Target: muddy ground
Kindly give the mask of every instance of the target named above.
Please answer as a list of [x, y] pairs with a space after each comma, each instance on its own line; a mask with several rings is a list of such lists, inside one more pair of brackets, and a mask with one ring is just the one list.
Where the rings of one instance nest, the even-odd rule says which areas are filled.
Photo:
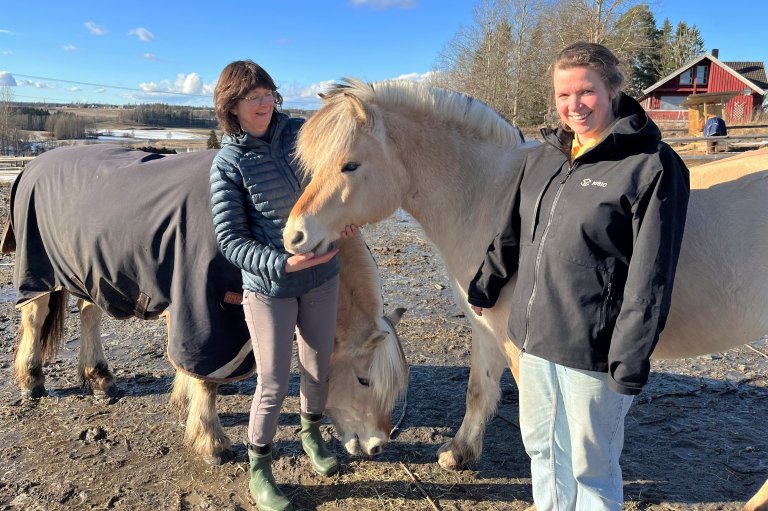
[[[166, 358], [163, 321], [103, 321], [103, 334], [107, 355], [118, 378], [122, 398], [111, 404], [96, 400], [81, 389], [76, 378], [78, 339], [76, 308], [71, 308], [64, 345], [56, 361], [45, 368], [49, 396], [35, 402], [21, 400], [13, 384], [11, 368], [18, 319], [13, 306], [12, 255], [3, 255], [0, 264], [0, 510], [255, 510], [248, 493], [244, 442], [254, 379], [223, 386], [217, 403], [224, 427], [236, 446], [236, 461], [212, 468], [190, 455], [182, 443], [183, 423], [167, 404], [173, 372]], [[398, 326], [411, 370], [407, 400], [396, 407], [394, 421], [402, 420], [397, 435], [384, 454], [374, 459], [347, 456], [329, 423], [324, 431], [343, 464], [340, 474], [328, 480], [312, 473], [298, 443], [298, 379], [296, 375], [283, 413], [276, 442], [275, 475], [300, 510], [522, 510], [531, 504], [530, 472], [516, 425], [517, 391], [509, 372], [504, 375], [499, 410], [487, 426], [482, 460], [469, 470], [449, 473], [435, 464], [437, 448], [458, 429], [463, 415], [470, 353], [470, 332], [467, 321], [453, 303], [444, 268], [417, 226], [402, 213], [386, 222], [364, 230], [385, 278], [385, 298], [389, 307], [404, 306], [409, 310]], [[694, 359], [656, 363], [649, 385], [635, 402], [628, 416], [623, 462], [628, 510], [736, 510], [762, 483], [768, 474], [768, 347], [765, 340], [735, 350]], [[0, 186], [0, 210], [6, 218], [8, 186]]]

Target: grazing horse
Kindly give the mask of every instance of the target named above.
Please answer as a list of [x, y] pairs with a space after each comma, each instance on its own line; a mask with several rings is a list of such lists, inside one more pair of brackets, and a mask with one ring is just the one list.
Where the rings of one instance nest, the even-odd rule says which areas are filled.
[[[507, 336], [506, 328], [514, 277], [503, 290], [496, 306], [477, 316], [467, 307], [466, 290], [495, 234], [501, 231], [513, 186], [527, 148], [518, 131], [488, 106], [467, 96], [406, 81], [391, 81], [368, 84], [349, 78], [323, 96], [324, 106], [307, 121], [298, 136], [297, 153], [303, 167], [313, 178], [292, 211], [284, 233], [285, 245], [291, 252], [324, 251], [345, 225], [378, 222], [402, 207], [421, 225], [439, 252], [451, 278], [455, 299], [471, 323], [473, 338], [465, 417], [456, 435], [439, 449], [439, 464], [455, 470], [480, 458], [484, 429], [500, 398], [500, 379], [506, 363], [517, 379], [518, 350]], [[655, 353], [656, 358], [688, 357], [723, 350], [752, 341], [768, 332], [768, 270], [764, 261], [768, 246], [768, 170], [729, 175], [729, 180], [711, 179], [707, 187], [691, 192], [688, 218], [668, 322]], [[768, 169], [767, 155], [761, 152], [750, 166], [756, 169]], [[719, 174], [713, 165], [712, 176]]]
[[[217, 248], [210, 215], [209, 170], [216, 151], [163, 156], [113, 146], [99, 145], [56, 149], [34, 159], [17, 178], [11, 188], [11, 210], [2, 241], [3, 252], [15, 251], [14, 285], [18, 290], [17, 306], [22, 314], [14, 362], [14, 377], [23, 394], [35, 399], [45, 395], [43, 364], [54, 359], [60, 345], [69, 294], [77, 297], [81, 323], [79, 376], [95, 395], [115, 396], [117, 387], [102, 346], [99, 324], [103, 313], [115, 318], [166, 319], [169, 358], [176, 371], [170, 402], [188, 409], [185, 440], [193, 452], [214, 465], [230, 460], [233, 454], [216, 412], [215, 401], [219, 384], [249, 377], [256, 368], [241, 305], [241, 272], [224, 259]], [[331, 369], [334, 381], [345, 382], [343, 387], [332, 383], [329, 395], [338, 424], [351, 449], [356, 438], [366, 454], [378, 453], [389, 438], [390, 407], [407, 383], [407, 368], [394, 327], [403, 311], [384, 317], [377, 266], [360, 235], [343, 242], [339, 326]], [[350, 296], [374, 296], [350, 305]], [[360, 387], [350, 392], [350, 378]]]

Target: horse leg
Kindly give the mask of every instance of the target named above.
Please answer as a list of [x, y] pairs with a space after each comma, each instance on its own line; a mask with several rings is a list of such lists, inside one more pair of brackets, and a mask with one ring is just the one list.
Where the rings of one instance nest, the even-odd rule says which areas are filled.
[[505, 367], [505, 359], [498, 350], [496, 342], [490, 334], [473, 325], [473, 338], [470, 373], [466, 398], [466, 409], [463, 421], [455, 437], [444, 444], [438, 451], [438, 462], [441, 467], [452, 471], [474, 463], [480, 458], [485, 427], [486, 423], [495, 410], [501, 393], [499, 383]]
[[79, 375], [84, 385], [91, 389], [93, 395], [100, 398], [113, 397], [117, 394], [117, 388], [114, 376], [109, 367], [103, 348], [100, 331], [100, 323], [103, 313], [94, 303], [79, 298], [78, 302], [81, 324], [81, 348], [79, 360]]
[[26, 303], [20, 307], [21, 319], [18, 339], [14, 356], [14, 375], [16, 383], [20, 389], [22, 396], [37, 399], [46, 394], [43, 370], [43, 332], [45, 323], [50, 313], [49, 306], [51, 295], [47, 293]]
[[218, 383], [204, 381], [190, 376], [178, 370], [175, 376], [171, 398], [172, 404], [183, 407], [185, 402], [188, 407], [185, 435], [185, 442], [191, 450], [209, 464], [214, 465], [220, 465], [233, 459], [235, 453], [230, 449], [231, 443], [221, 425], [216, 409], [216, 399], [218, 387]]
[[742, 509], [742, 511], [768, 511], [768, 481], [767, 479], [761, 488], [745, 505]]

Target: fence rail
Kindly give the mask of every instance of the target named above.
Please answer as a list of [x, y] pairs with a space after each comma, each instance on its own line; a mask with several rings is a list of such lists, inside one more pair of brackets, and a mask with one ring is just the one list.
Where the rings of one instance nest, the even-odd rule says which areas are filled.
[[27, 162], [31, 161], [34, 157], [33, 156], [23, 157], [0, 156], [0, 168], [11, 167], [16, 167], [20, 168], [24, 166]]

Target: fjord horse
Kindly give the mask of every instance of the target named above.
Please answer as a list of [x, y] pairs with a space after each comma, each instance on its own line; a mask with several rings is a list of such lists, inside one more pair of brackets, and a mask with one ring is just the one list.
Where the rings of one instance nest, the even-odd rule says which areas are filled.
[[[253, 357], [240, 302], [241, 273], [218, 253], [211, 220], [208, 178], [215, 151], [163, 156], [107, 145], [59, 148], [35, 158], [16, 179], [11, 189], [11, 210], [2, 243], [3, 252], [16, 252], [14, 280], [21, 317], [19, 336], [14, 357], [14, 377], [23, 395], [36, 399], [46, 395], [43, 365], [54, 359], [60, 346], [69, 294], [77, 297], [81, 329], [78, 374], [95, 395], [116, 396], [117, 386], [104, 353], [99, 325], [104, 312], [114, 318], [166, 319], [169, 358], [176, 371], [170, 402], [188, 411], [185, 440], [193, 452], [214, 465], [230, 460], [233, 454], [216, 412], [216, 396], [219, 384], [249, 377], [254, 372]], [[391, 405], [407, 384], [407, 368], [394, 327], [402, 314], [401, 308], [384, 317], [378, 269], [361, 236], [343, 241], [339, 318], [328, 407], [348, 449], [373, 454], [380, 452], [389, 437]]]
[[[375, 223], [401, 208], [412, 215], [438, 250], [450, 277], [456, 301], [472, 325], [471, 363], [464, 419], [456, 435], [439, 449], [439, 464], [454, 470], [477, 460], [481, 453], [484, 428], [500, 397], [499, 381], [506, 364], [517, 379], [518, 350], [506, 335], [509, 300], [515, 284], [514, 277], [503, 290], [496, 306], [477, 316], [467, 307], [466, 290], [495, 234], [501, 231], [512, 188], [528, 144], [524, 144], [518, 130], [487, 106], [467, 96], [406, 81], [391, 81], [368, 84], [349, 78], [323, 95], [324, 106], [303, 126], [298, 139], [298, 157], [312, 179], [292, 211], [284, 233], [285, 247], [296, 253], [325, 250], [345, 225]], [[716, 177], [727, 163], [712, 164], [712, 177], [704, 188], [693, 190], [670, 314], [654, 358], [682, 358], [720, 351], [750, 342], [768, 333], [768, 270], [765, 257], [768, 249], [768, 157], [765, 152], [737, 164], [744, 170], [723, 180]]]

